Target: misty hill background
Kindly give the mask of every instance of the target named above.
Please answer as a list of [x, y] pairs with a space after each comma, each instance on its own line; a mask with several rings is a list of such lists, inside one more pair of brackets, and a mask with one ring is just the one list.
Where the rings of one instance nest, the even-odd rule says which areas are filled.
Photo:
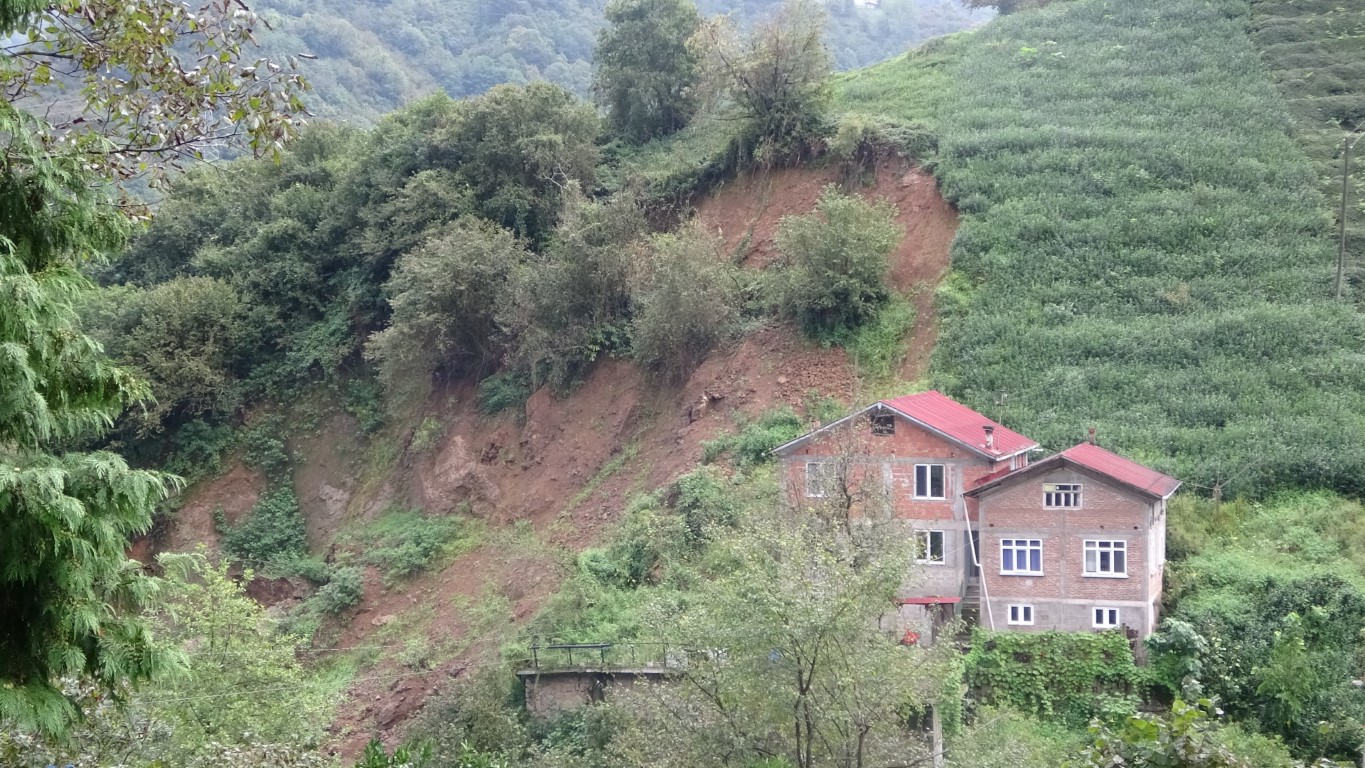
[[[357, 0], [272, 0], [253, 5], [274, 28], [261, 36], [262, 45], [273, 57], [305, 52], [318, 57], [304, 69], [315, 89], [308, 103], [315, 116], [369, 125], [381, 115], [440, 87], [456, 98], [482, 93], [497, 84], [548, 80], [586, 97], [592, 77], [591, 56], [607, 0]], [[882, 0], [877, 8], [860, 6], [853, 0], [832, 0], [825, 40], [839, 70], [864, 66], [895, 56], [925, 39], [977, 26], [992, 16], [991, 12], [964, 8], [957, 0]], [[769, 14], [780, 5], [780, 0], [702, 0], [697, 4], [704, 15], [731, 13], [744, 22]]]

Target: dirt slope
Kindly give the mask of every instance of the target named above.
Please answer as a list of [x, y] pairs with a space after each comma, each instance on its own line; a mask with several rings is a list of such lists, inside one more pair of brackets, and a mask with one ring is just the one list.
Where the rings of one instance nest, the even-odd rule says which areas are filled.
[[[411, 424], [434, 418], [444, 428], [440, 439], [424, 454], [401, 446], [389, 469], [369, 472], [349, 417], [336, 416], [313, 433], [289, 441], [302, 460], [294, 479], [314, 551], [329, 553], [330, 540], [348, 524], [374, 516], [392, 503], [420, 508], [427, 514], [451, 514], [462, 506], [489, 525], [488, 541], [439, 572], [427, 572], [400, 589], [387, 589], [370, 573], [362, 603], [328, 631], [327, 647], [355, 651], [370, 649], [374, 662], [354, 677], [333, 727], [334, 749], [353, 757], [373, 735], [393, 743], [407, 719], [433, 691], [468, 667], [495, 660], [500, 641], [529, 619], [559, 586], [572, 553], [602, 541], [632, 495], [661, 486], [700, 462], [700, 442], [732, 429], [738, 414], [752, 415], [780, 403], [798, 407], [811, 391], [850, 402], [858, 400], [858, 382], [843, 351], [811, 345], [783, 326], [771, 326], [712, 354], [681, 387], [660, 387], [627, 361], [604, 360], [581, 387], [561, 400], [542, 390], [529, 399], [524, 414], [480, 415], [473, 406], [474, 388], [469, 382], [448, 383], [433, 392]], [[946, 270], [957, 216], [938, 195], [931, 177], [912, 167], [894, 163], [881, 168], [865, 196], [887, 198], [897, 205], [906, 236], [892, 259], [895, 287], [913, 295], [919, 315], [902, 379], [920, 379], [936, 334], [931, 290]], [[780, 217], [812, 211], [822, 187], [836, 179], [834, 170], [798, 169], [742, 177], [699, 203], [697, 215], [735, 247], [748, 236], [747, 263], [759, 268], [775, 259], [773, 240]], [[178, 525], [165, 540], [172, 548], [188, 548], [200, 537], [212, 538], [211, 510], [221, 506], [231, 520], [247, 511], [262, 491], [261, 480], [240, 466], [192, 491]]]

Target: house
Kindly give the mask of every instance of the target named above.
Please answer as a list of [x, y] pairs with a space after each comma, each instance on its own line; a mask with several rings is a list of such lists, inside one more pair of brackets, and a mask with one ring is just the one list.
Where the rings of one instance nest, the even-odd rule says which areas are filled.
[[1126, 627], [1144, 635], [1154, 628], [1164, 566], [1165, 506], [1180, 482], [1087, 442], [1035, 463], [1030, 457], [1039, 444], [940, 393], [931, 391], [878, 402], [776, 448], [790, 495], [797, 506], [829, 502], [831, 492], [863, 506], [876, 503], [916, 538], [919, 567], [899, 600], [899, 629], [922, 635], [956, 612], [977, 613], [981, 622], [998, 630], [1073, 630]]

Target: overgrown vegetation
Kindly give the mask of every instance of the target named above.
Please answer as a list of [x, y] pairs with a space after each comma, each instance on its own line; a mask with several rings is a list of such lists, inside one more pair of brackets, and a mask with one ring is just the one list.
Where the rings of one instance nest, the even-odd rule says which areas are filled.
[[979, 628], [973, 632], [971, 650], [966, 657], [966, 678], [977, 699], [984, 704], [1006, 707], [1074, 728], [1083, 728], [1095, 718], [1115, 723], [1133, 714], [1142, 695], [1145, 678], [1135, 663], [1126, 637], [1120, 632], [1084, 633], [1041, 632], [1037, 633], [992, 632]]
[[371, 522], [341, 539], [342, 545], [355, 547], [353, 562], [375, 566], [382, 571], [387, 582], [393, 584], [412, 577], [440, 560], [447, 560], [475, 546], [480, 539], [480, 532], [474, 524], [459, 516], [425, 516], [418, 510], [391, 509]]
[[1177, 560], [1169, 569], [1167, 599], [1169, 616], [1187, 623], [1200, 639], [1178, 655], [1196, 663], [1187, 667], [1203, 695], [1215, 695], [1230, 715], [1267, 733], [1280, 735], [1303, 758], [1350, 753], [1359, 748], [1356, 725], [1365, 714], [1365, 693], [1351, 683], [1365, 674], [1365, 635], [1365, 565], [1359, 554], [1365, 540], [1360, 504], [1326, 494], [1281, 496], [1265, 503], [1214, 504], [1187, 500], [1172, 511], [1171, 553]]

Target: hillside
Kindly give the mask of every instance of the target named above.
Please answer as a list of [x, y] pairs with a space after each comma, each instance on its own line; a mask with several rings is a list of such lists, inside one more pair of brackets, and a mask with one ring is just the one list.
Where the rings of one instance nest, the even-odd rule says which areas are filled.
[[[1006, 16], [877, 65], [838, 75], [819, 132], [767, 155], [734, 105], [701, 114], [679, 132], [636, 146], [609, 135], [593, 107], [537, 84], [459, 101], [433, 94], [377, 120], [373, 128], [317, 124], [275, 162], [243, 161], [189, 173], [129, 251], [95, 273], [104, 285], [84, 316], [110, 354], [153, 382], [158, 398], [116, 424], [110, 447], [193, 481], [136, 551], [142, 556], [200, 546], [255, 569], [246, 588], [290, 634], [271, 635], [301, 660], [297, 689], [327, 695], [329, 727], [307, 734], [350, 761], [376, 736], [390, 748], [413, 736], [438, 740], [444, 765], [462, 765], [465, 737], [487, 764], [652, 765], [611, 740], [654, 736], [630, 711], [531, 724], [509, 665], [525, 663], [532, 641], [647, 642], [717, 583], [735, 590], [733, 641], [748, 627], [746, 572], [760, 579], [783, 546], [746, 552], [760, 567], [739, 571], [753, 518], [783, 507], [769, 449], [859, 403], [934, 387], [1058, 449], [1097, 427], [1100, 444], [1182, 479], [1186, 493], [1173, 503], [1167, 611], [1189, 627], [1162, 636], [1205, 689], [1229, 696], [1237, 725], [1220, 734], [1279, 768], [1295, 758], [1354, 757], [1361, 668], [1365, 573], [1355, 557], [1365, 446], [1348, 437], [1365, 429], [1365, 330], [1355, 283], [1334, 299], [1332, 204], [1322, 195], [1328, 152], [1305, 123], [1339, 101], [1289, 102], [1273, 81], [1288, 71], [1263, 38], [1271, 5], [1240, 1], [1070, 0]], [[545, 55], [533, 74], [573, 79], [587, 72], [561, 47], [591, 39], [567, 13], [539, 39], [513, 6], [455, 5], [466, 16], [366, 11], [370, 32], [302, 3], [278, 6], [335, 44], [321, 93], [359, 121], [428, 89], [397, 56], [374, 56], [379, 77], [345, 63], [391, 34], [454, 78], [467, 76], [426, 33], [479, 18]], [[1140, 677], [1122, 637], [1084, 634], [1091, 650], [1126, 670], [1122, 695], [1097, 696], [1089, 665], [1065, 714], [1039, 696], [992, 720], [948, 711], [955, 765], [1053, 765], [1078, 752], [1085, 722], [1169, 706], [1186, 679], [1166, 668]], [[960, 690], [965, 660], [915, 656], [938, 676], [913, 702]], [[845, 255], [875, 251], [886, 248], [871, 285], [843, 284], [860, 267]], [[487, 81], [529, 71], [516, 56], [479, 53], [495, 63]], [[771, 665], [786, 660], [761, 638], [749, 655]], [[821, 273], [801, 260], [823, 252], [844, 260]], [[716, 648], [706, 626], [692, 627], [695, 648]], [[866, 309], [845, 327], [826, 320], [852, 308]], [[1328, 38], [1325, 25], [1303, 24], [1295, 34]], [[1319, 727], [1283, 717], [1286, 701]], [[868, 631], [876, 612], [851, 621]]]
[[1008, 418], [1049, 446], [1067, 445], [1094, 424], [1107, 443], [1208, 488], [1235, 478], [1231, 491], [1259, 494], [1280, 485], [1328, 487], [1358, 494], [1365, 455], [1333, 438], [1345, 424], [1360, 429], [1365, 397], [1358, 371], [1365, 321], [1350, 305], [1332, 301], [1332, 219], [1309, 160], [1290, 134], [1291, 120], [1244, 31], [1250, 9], [1240, 1], [1208, 5], [1080, 2], [999, 19], [972, 37], [951, 38], [924, 51], [846, 77], [838, 84], [842, 109], [927, 121], [941, 137], [934, 171], [946, 196], [965, 216], [954, 249], [945, 329], [932, 368], [932, 379], [968, 403], [985, 407], [1006, 396]]
[[[438, 88], [457, 98], [479, 94], [499, 83], [521, 84], [542, 78], [587, 97], [592, 78], [591, 59], [597, 31], [601, 26], [605, 0], [523, 0], [515, 2], [404, 0], [400, 2], [337, 3], [332, 0], [270, 0], [253, 5], [273, 27], [260, 37], [265, 51], [279, 57], [305, 52], [317, 57], [302, 70], [315, 88], [308, 103], [314, 116], [364, 125]], [[852, 2], [832, 3], [827, 43], [840, 69], [867, 65], [895, 55], [925, 39], [973, 27], [989, 18], [989, 12], [965, 10], [957, 0], [887, 0], [875, 8], [856, 7]], [[781, 4], [779, 0], [709, 0], [697, 4], [706, 15], [729, 13], [746, 22], [770, 13]]]

